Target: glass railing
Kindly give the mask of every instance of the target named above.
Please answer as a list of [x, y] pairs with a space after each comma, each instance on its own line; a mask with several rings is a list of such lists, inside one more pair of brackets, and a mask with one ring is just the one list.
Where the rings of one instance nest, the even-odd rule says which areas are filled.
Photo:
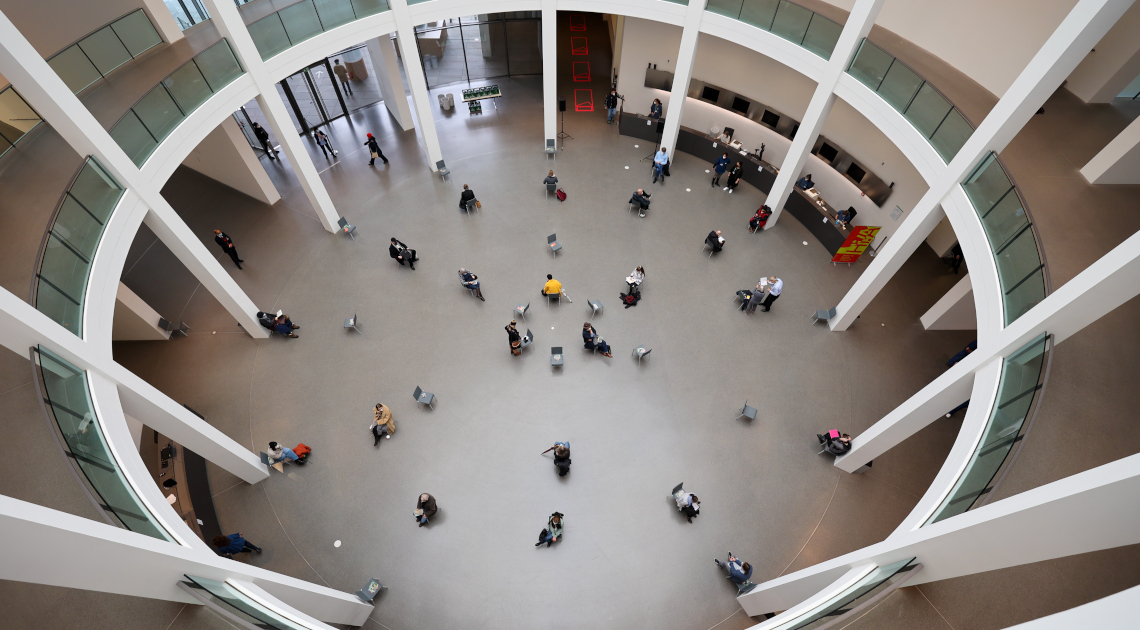
[[910, 68], [865, 38], [846, 72], [874, 91], [902, 115], [928, 140], [945, 162], [949, 163], [975, 130], [958, 109], [936, 89]]
[[40, 346], [36, 354], [43, 385], [43, 396], [50, 415], [58, 427], [67, 456], [75, 462], [103, 510], [128, 530], [166, 541], [174, 541], [143, 504], [122, 472], [107, 442], [92, 402], [85, 372]]
[[159, 144], [191, 113], [215, 93], [242, 75], [243, 71], [227, 40], [222, 39], [183, 64], [140, 99], [128, 111], [110, 130], [110, 134], [137, 166], [141, 167]]
[[1040, 250], [1032, 222], [1019, 192], [995, 154], [989, 153], [962, 185], [983, 225], [995, 258], [1003, 300], [1006, 326], [1011, 323], [1043, 299], [1047, 293], [1045, 258]]
[[34, 110], [13, 87], [10, 86], [0, 91], [0, 156], [2, 156], [38, 124], [42, 122], [42, 118]]
[[997, 397], [981, 439], [962, 474], [949, 494], [925, 524], [932, 524], [967, 511], [991, 489], [990, 485], [1003, 463], [1023, 434], [1022, 430], [1035, 398], [1043, 383], [1043, 366], [1049, 335], [1043, 333], [1011, 355], [1004, 359]]
[[91, 265], [105, 225], [125, 190], [103, 168], [94, 158], [88, 158], [65, 193], [45, 239], [36, 278], [34, 302], [37, 309], [78, 336], [83, 337], [82, 323], [84, 298]]
[[854, 584], [819, 605], [788, 621], [769, 630], [811, 630], [829, 624], [879, 593], [897, 583], [910, 571], [915, 568], [914, 557], [891, 564], [875, 568]]
[[75, 95], [84, 89], [142, 53], [163, 42], [161, 38], [143, 10], [138, 9], [102, 27], [47, 59], [48, 64]]
[[389, 10], [388, 0], [302, 0], [252, 23], [247, 28], [263, 60], [268, 59], [299, 43], [326, 31], [361, 18]]
[[843, 29], [841, 25], [810, 10], [785, 0], [708, 0], [706, 10], [735, 19], [770, 32], [794, 43], [825, 59], [829, 59]]
[[186, 580], [180, 582], [182, 588], [201, 601], [208, 607], [225, 617], [241, 622], [241, 627], [260, 628], [282, 630], [312, 630], [310, 627], [290, 620], [268, 608], [227, 583], [200, 577], [185, 575]]

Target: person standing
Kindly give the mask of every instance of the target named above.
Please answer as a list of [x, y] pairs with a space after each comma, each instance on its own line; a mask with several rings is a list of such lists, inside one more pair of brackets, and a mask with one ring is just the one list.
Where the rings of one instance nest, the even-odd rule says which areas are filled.
[[564, 515], [559, 512], [555, 512], [549, 517], [547, 526], [540, 534], [539, 540], [534, 547], [538, 547], [545, 543], [549, 548], [552, 543], [561, 541], [562, 537], [564, 522]]
[[384, 156], [376, 140], [372, 134], [368, 132], [366, 141], [363, 145], [369, 148], [371, 158], [369, 164], [370, 166], [374, 164], [374, 160], [378, 158], [382, 160], [384, 164], [388, 164], [389, 160]]
[[234, 262], [239, 269], [242, 269], [241, 263], [245, 261], [239, 258], [234, 244], [231, 238], [220, 230], [215, 228], [215, 240], [222, 248], [223, 252], [227, 254]]
[[683, 488], [678, 487], [677, 491], [672, 495], [679, 511], [686, 516], [688, 522], [692, 524], [692, 518], [699, 516], [699, 512], [700, 506], [699, 499], [695, 494], [684, 491]]
[[459, 208], [466, 210], [468, 209], [468, 205], [472, 202], [478, 204], [475, 194], [470, 188], [468, 184], [464, 184], [459, 203]]
[[746, 562], [742, 562], [731, 553], [733, 552], [728, 552], [726, 560], [722, 561], [718, 559], [714, 558], [714, 563], [719, 567], [725, 569], [728, 574], [729, 579], [739, 586], [744, 584], [748, 581], [752, 574], [752, 568], [750, 564]]
[[955, 275], [958, 275], [960, 267], [963, 261], [963, 252], [960, 246], [957, 242], [952, 249], [952, 267]]
[[347, 68], [341, 64], [340, 60], [336, 59], [334, 62], [333, 70], [337, 77], [342, 87], [347, 91], [350, 96], [353, 95], [349, 79], [350, 74]]
[[728, 176], [726, 189], [731, 194], [739, 183], [742, 171], [742, 164], [738, 161], [733, 167]]
[[768, 294], [762, 304], [763, 308], [763, 312], [768, 312], [771, 306], [778, 297], [782, 294], [783, 280], [773, 275], [768, 278]]
[[616, 89], [611, 89], [609, 94], [605, 97], [604, 106], [607, 112], [607, 124], [611, 124], [616, 114], [618, 103], [618, 98]]
[[797, 181], [796, 186], [803, 190], [807, 190], [814, 187], [814, 183], [812, 179], [812, 174], [808, 173], [804, 177]]
[[458, 272], [463, 286], [469, 289], [473, 289], [476, 295], [481, 301], [485, 301], [485, 300], [481, 292], [481, 286], [476, 275], [464, 268], [460, 268]]
[[570, 446], [568, 442], [556, 442], [553, 448], [554, 452], [554, 463], [558, 471], [559, 476], [564, 476], [568, 473], [571, 464], [570, 453]]
[[509, 345], [512, 355], [517, 356], [521, 354], [521, 336], [516, 326], [517, 324], [515, 320], [513, 320], [504, 328], [508, 334]]
[[378, 445], [380, 438], [389, 439], [394, 434], [395, 428], [394, 418], [390, 408], [381, 403], [377, 403], [374, 408], [374, 420], [370, 427], [370, 431], [374, 436], [374, 446]]
[[720, 183], [720, 178], [727, 169], [730, 162], [727, 153], [723, 153], [721, 157], [713, 164], [714, 175], [711, 184], [714, 187]]
[[258, 122], [253, 122], [252, 125], [255, 136], [261, 144], [269, 159], [274, 160], [276, 159], [276, 150], [270, 147], [268, 131], [263, 128]]
[[431, 518], [437, 513], [438, 509], [436, 499], [431, 495], [427, 493], [423, 493], [418, 497], [417, 506], [413, 513], [420, 527], [426, 526]]
[[662, 115], [662, 105], [660, 99], [654, 99], [651, 105], [649, 117], [655, 119], [660, 119]]
[[314, 136], [319, 147], [320, 147], [326, 158], [336, 155], [336, 151], [333, 148], [327, 135], [319, 129], [314, 131]]
[[416, 259], [415, 250], [410, 250], [405, 244], [393, 237], [389, 249], [390, 257], [394, 259], [403, 267], [406, 260], [413, 271], [414, 269], [414, 263]]
[[654, 172], [653, 183], [656, 183], [659, 176], [664, 184], [664, 176], [663, 171], [668, 163], [667, 149], [662, 146], [654, 158]]
[[244, 538], [242, 532], [229, 535], [220, 535], [212, 537], [212, 543], [217, 549], [218, 554], [230, 558], [239, 553], [255, 552], [260, 554], [263, 550], [245, 539]]

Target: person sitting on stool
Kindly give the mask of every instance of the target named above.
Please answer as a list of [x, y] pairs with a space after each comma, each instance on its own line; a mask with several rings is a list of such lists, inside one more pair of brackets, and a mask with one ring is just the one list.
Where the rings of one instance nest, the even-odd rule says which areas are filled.
[[485, 301], [485, 300], [481, 293], [481, 286], [476, 275], [461, 267], [458, 272], [462, 283], [464, 287], [474, 290], [475, 294], [481, 301]]
[[814, 187], [814, 183], [812, 180], [812, 175], [809, 173], [799, 180], [797, 181], [796, 186], [804, 190], [810, 189]]
[[650, 204], [651, 194], [647, 194], [643, 189], [639, 188], [635, 192], [630, 198], [629, 203], [633, 205], [637, 205], [639, 210], [639, 217], [645, 217], [645, 210], [647, 210]]
[[720, 230], [715, 230], [710, 232], [706, 239], [706, 243], [711, 247], [713, 252], [720, 252], [723, 248], [725, 241]]
[[600, 351], [602, 355], [608, 358], [612, 358], [609, 345], [597, 334], [595, 330], [589, 322], [585, 322], [582, 335], [584, 340], [584, 348], [592, 351], [596, 348]]
[[562, 284], [553, 278], [551, 274], [547, 274], [547, 281], [540, 293], [544, 296], [551, 296], [560, 294], [562, 291]]

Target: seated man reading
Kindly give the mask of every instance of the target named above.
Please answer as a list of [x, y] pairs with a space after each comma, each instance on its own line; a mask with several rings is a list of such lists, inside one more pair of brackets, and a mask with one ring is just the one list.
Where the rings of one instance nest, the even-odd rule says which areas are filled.
[[639, 217], [645, 217], [645, 211], [649, 206], [652, 194], [648, 194], [642, 189], [638, 188], [633, 194], [628, 202], [631, 204], [637, 205], [639, 209]]
[[714, 252], [718, 252], [722, 250], [725, 243], [725, 241], [720, 230], [715, 230], [710, 232], [706, 239], [706, 243], [711, 247]]

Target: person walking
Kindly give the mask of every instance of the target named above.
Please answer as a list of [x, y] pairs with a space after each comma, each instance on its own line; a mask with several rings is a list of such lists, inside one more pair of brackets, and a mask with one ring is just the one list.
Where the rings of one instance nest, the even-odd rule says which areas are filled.
[[549, 548], [553, 542], [560, 542], [562, 538], [564, 522], [564, 515], [559, 512], [555, 512], [548, 518], [548, 523], [546, 528], [540, 532], [539, 540], [534, 547], [538, 547], [545, 543]]
[[334, 62], [333, 71], [336, 75], [342, 87], [347, 91], [350, 96], [353, 94], [349, 79], [350, 77], [350, 73], [346, 67], [342, 65], [339, 59], [335, 59]]
[[327, 135], [319, 129], [314, 131], [314, 136], [319, 147], [320, 147], [326, 158], [332, 156], [336, 156], [337, 152], [333, 148]]
[[609, 345], [600, 337], [592, 326], [590, 322], [585, 322], [583, 328], [582, 336], [584, 341], [584, 348], [592, 351], [596, 348], [600, 351], [602, 355], [608, 358], [612, 358]]
[[416, 259], [416, 255], [415, 251], [408, 248], [405, 244], [393, 237], [389, 249], [390, 257], [394, 259], [402, 266], [407, 262], [410, 266], [411, 270], [415, 270], [414, 263]]
[[255, 136], [262, 145], [263, 149], [271, 160], [279, 159], [276, 157], [277, 151], [270, 147], [270, 140], [268, 132], [257, 122], [253, 122], [252, 125]]
[[215, 228], [215, 240], [222, 248], [223, 252], [227, 254], [233, 261], [239, 269], [242, 269], [241, 263], [245, 261], [239, 258], [236, 248], [231, 238], [220, 230]]
[[742, 167], [740, 162], [738, 161], [729, 173], [726, 188], [731, 195], [741, 179]]
[[469, 271], [465, 268], [460, 268], [458, 272], [463, 286], [469, 289], [473, 289], [475, 292], [475, 296], [479, 298], [482, 301], [486, 301], [482, 295], [479, 281], [477, 276]]
[[369, 148], [371, 158], [369, 164], [370, 166], [374, 165], [374, 161], [378, 158], [382, 160], [384, 164], [388, 164], [389, 160], [384, 156], [376, 140], [372, 134], [368, 132], [366, 141], [363, 145]]
[[714, 563], [719, 567], [727, 571], [729, 579], [739, 586], [743, 585], [747, 583], [752, 574], [752, 566], [747, 562], [742, 562], [731, 553], [733, 552], [728, 552], [727, 557], [724, 561], [714, 558]]
[[570, 446], [568, 442], [556, 442], [553, 448], [554, 452], [554, 463], [558, 471], [559, 477], [564, 476], [568, 473], [571, 464], [570, 453]]
[[225, 557], [230, 558], [239, 553], [255, 552], [259, 554], [263, 552], [263, 549], [246, 540], [241, 532], [229, 535], [217, 535], [212, 538], [212, 543], [217, 549], [217, 553]]
[[667, 149], [662, 146], [654, 158], [654, 172], [653, 183], [657, 183], [659, 176], [664, 184], [664, 176], [663, 171], [668, 163]]
[[763, 312], [768, 312], [771, 306], [774, 302], [782, 293], [783, 285], [783, 280], [773, 275], [768, 278], [768, 294], [761, 305], [763, 306]]
[[512, 355], [517, 356], [521, 354], [521, 336], [516, 326], [517, 324], [515, 320], [513, 320], [504, 328], [508, 334], [509, 345]]
[[616, 89], [611, 89], [609, 93], [605, 98], [604, 103], [604, 107], [607, 113], [607, 124], [612, 124], [614, 117], [615, 117], [618, 104], [618, 97]]
[[475, 196], [475, 193], [470, 189], [468, 184], [464, 184], [459, 203], [459, 208], [467, 211], [469, 203], [474, 202], [477, 206], [478, 202]]
[[711, 183], [712, 187], [719, 185], [721, 177], [727, 169], [730, 162], [727, 153], [723, 153], [721, 157], [713, 164], [714, 176]]
[[416, 508], [413, 513], [420, 527], [426, 526], [429, 522], [429, 519], [437, 513], [438, 509], [436, 499], [431, 495], [427, 493], [422, 493], [418, 498]]
[[380, 439], [390, 439], [395, 430], [395, 424], [393, 415], [390, 408], [381, 403], [377, 403], [374, 408], [374, 419], [369, 429], [374, 437], [374, 446], [378, 445]]

